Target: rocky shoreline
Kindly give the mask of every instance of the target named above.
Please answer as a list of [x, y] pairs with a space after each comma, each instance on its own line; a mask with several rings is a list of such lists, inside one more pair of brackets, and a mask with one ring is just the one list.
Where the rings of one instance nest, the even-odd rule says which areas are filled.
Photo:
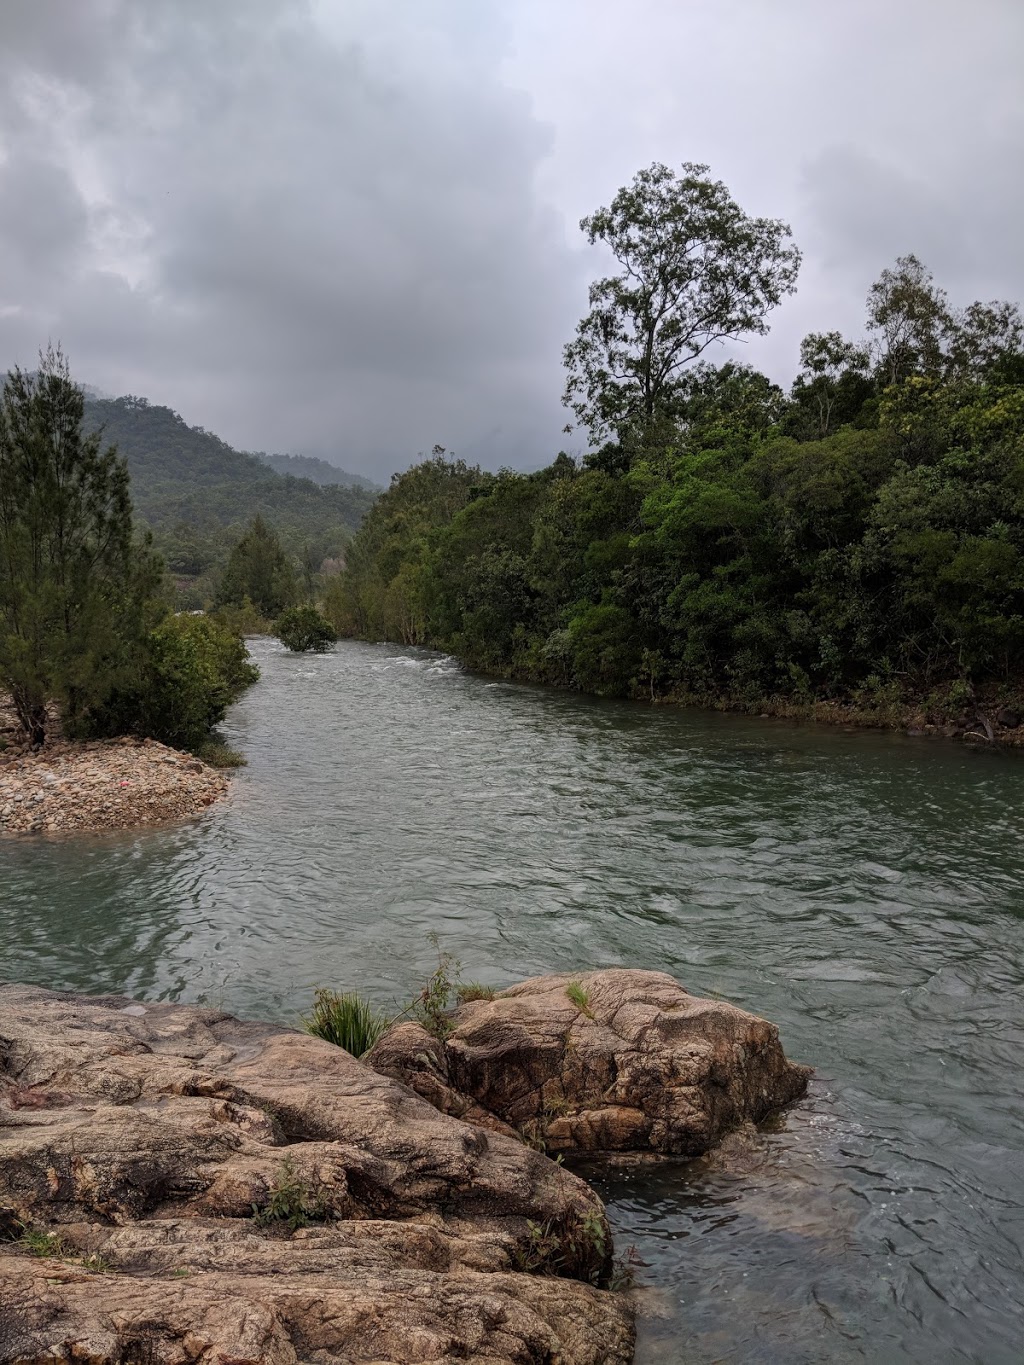
[[810, 1071], [786, 1061], [774, 1026], [722, 1002], [698, 999], [660, 972], [607, 971], [535, 980], [457, 1008], [445, 1039], [407, 1023], [396, 1025], [362, 1062], [316, 1037], [199, 1008], [0, 986], [0, 1238], [0, 1365], [50, 1360], [188, 1365], [403, 1365], [470, 1360], [502, 1365], [629, 1365], [633, 1348], [633, 1305], [616, 1280], [609, 1227], [597, 1194], [545, 1151], [697, 1154], [804, 1093]]
[[54, 742], [35, 752], [0, 752], [0, 835], [50, 834], [126, 829], [153, 825], [198, 814], [228, 792], [227, 775], [192, 756], [151, 740], [122, 739], [84, 743]]

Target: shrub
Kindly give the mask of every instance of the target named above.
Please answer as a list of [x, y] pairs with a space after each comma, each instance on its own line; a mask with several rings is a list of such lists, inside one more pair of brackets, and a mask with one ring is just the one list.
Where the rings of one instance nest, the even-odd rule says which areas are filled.
[[453, 1031], [454, 1025], [450, 1015], [451, 1000], [457, 991], [461, 964], [451, 953], [441, 950], [438, 935], [433, 933], [427, 936], [438, 954], [438, 966], [428, 979], [413, 1006], [417, 1017], [424, 1028], [434, 1036], [443, 1040]]
[[337, 639], [337, 634], [333, 626], [311, 605], [307, 604], [285, 611], [278, 620], [275, 629], [275, 634], [288, 649], [294, 652], [326, 652]]
[[213, 619], [222, 625], [233, 634], [241, 637], [273, 634], [273, 622], [261, 614], [249, 598], [245, 597], [240, 604], [233, 603], [221, 605], [211, 614]]
[[325, 1217], [325, 1210], [321, 1200], [313, 1194], [304, 1181], [297, 1175], [292, 1159], [286, 1157], [282, 1162], [266, 1203], [262, 1206], [253, 1205], [253, 1220], [256, 1226], [263, 1228], [279, 1227], [291, 1232]]
[[376, 1009], [362, 997], [354, 993], [338, 993], [325, 989], [317, 989], [311, 1016], [301, 1018], [304, 1029], [309, 1033], [343, 1048], [355, 1057], [360, 1057], [371, 1048], [387, 1027], [390, 1021], [385, 1013]]
[[114, 693], [105, 705], [89, 715], [89, 732], [100, 735], [135, 734], [153, 738], [177, 748], [200, 752], [210, 740], [212, 730], [223, 718], [228, 707], [260, 676], [257, 668], [251, 664], [243, 641], [210, 616], [179, 615], [166, 617], [149, 636], [142, 675], [134, 686]]

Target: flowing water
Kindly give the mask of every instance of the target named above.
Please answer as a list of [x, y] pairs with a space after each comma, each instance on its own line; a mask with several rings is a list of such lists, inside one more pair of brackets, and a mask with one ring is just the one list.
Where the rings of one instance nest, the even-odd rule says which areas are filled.
[[207, 1002], [246, 1015], [294, 1022], [316, 983], [367, 990], [384, 1003], [413, 991], [433, 966], [430, 929], [462, 960], [464, 977], [502, 985], [529, 974], [621, 964], [669, 970], [695, 993], [717, 993], [778, 1022], [788, 1054], [818, 1068], [809, 1096], [770, 1127], [763, 1161], [727, 1174], [671, 1164], [598, 1173], [621, 1253], [633, 1245], [642, 1300], [638, 1362], [1019, 1362], [1024, 1359], [1024, 1103], [1022, 760], [947, 744], [585, 699], [478, 679], [435, 654], [347, 643], [325, 657], [293, 656], [264, 640], [253, 645], [264, 678], [231, 713], [228, 737], [249, 755], [228, 802], [195, 823], [143, 834], [0, 843], [0, 977], [54, 986]]

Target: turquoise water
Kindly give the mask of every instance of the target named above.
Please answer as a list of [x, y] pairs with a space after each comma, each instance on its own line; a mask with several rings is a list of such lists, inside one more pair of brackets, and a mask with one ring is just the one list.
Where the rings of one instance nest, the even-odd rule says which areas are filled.
[[462, 960], [464, 976], [500, 985], [533, 973], [623, 964], [670, 970], [694, 993], [718, 993], [779, 1023], [788, 1054], [818, 1068], [810, 1095], [770, 1133], [767, 1163], [742, 1175], [701, 1175], [673, 1163], [600, 1177], [621, 1250], [634, 1243], [644, 1304], [637, 1360], [702, 1362], [1018, 1362], [1024, 1359], [1024, 1113], [1020, 1069], [1024, 1046], [1024, 862], [1021, 759], [943, 743], [598, 701], [480, 679], [426, 652], [347, 643], [325, 657], [286, 655], [273, 641], [253, 644], [264, 678], [231, 713], [228, 737], [250, 757], [227, 802], [194, 823], [149, 833], [0, 843], [0, 977], [57, 986], [207, 1002], [247, 1015], [294, 1021], [318, 983], [363, 989], [384, 1003], [413, 991], [432, 967], [431, 929]]

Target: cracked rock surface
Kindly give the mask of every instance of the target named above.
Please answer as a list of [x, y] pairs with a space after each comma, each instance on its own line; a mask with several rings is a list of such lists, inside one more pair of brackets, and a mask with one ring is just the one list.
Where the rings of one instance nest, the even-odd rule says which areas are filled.
[[[63, 1361], [195, 1365], [473, 1361], [527, 1365], [626, 1365], [632, 1354], [632, 1318], [625, 1298], [597, 1287], [607, 1270], [611, 1243], [601, 1201], [582, 1181], [509, 1134], [466, 1124], [328, 1043], [271, 1025], [242, 1022], [216, 1010], [69, 994], [0, 985], [0, 1239], [0, 1348], [0, 1365]], [[300, 1191], [304, 1227], [270, 1216], [282, 1191]]]
[[550, 1152], [647, 1152], [695, 1158], [709, 1151], [726, 1133], [759, 1120], [805, 1093], [811, 1069], [786, 1060], [776, 1026], [725, 1002], [692, 996], [668, 974], [648, 971], [613, 969], [580, 974], [540, 976], [457, 1008], [450, 1037], [440, 1042], [411, 1021], [394, 1025], [366, 1057], [367, 1064], [415, 1089], [442, 1111], [496, 1132], [516, 1132]]

